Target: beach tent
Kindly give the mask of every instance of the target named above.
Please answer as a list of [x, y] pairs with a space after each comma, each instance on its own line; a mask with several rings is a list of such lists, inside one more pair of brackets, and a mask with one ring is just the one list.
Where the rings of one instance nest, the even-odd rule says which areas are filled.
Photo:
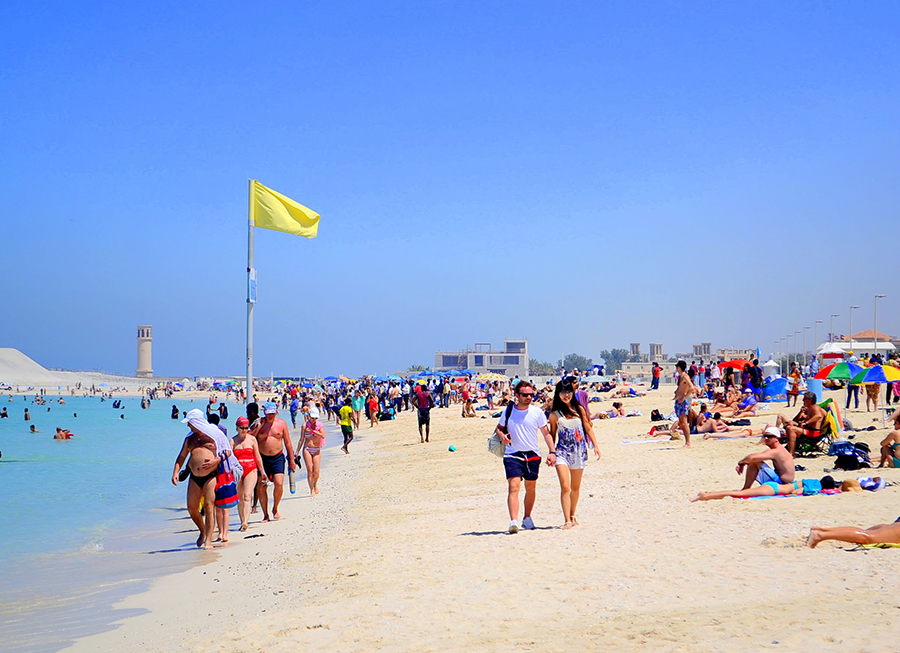
[[787, 401], [787, 397], [786, 393], [787, 389], [788, 379], [781, 377], [773, 378], [769, 383], [764, 384], [761, 389], [760, 398], [763, 401]]
[[771, 358], [762, 365], [763, 374], [763, 378], [775, 377], [780, 375], [780, 365]]

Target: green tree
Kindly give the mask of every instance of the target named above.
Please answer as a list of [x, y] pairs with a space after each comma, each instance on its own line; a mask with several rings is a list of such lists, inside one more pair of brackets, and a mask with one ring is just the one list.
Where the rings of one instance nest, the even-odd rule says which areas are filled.
[[600, 355], [604, 359], [607, 374], [611, 374], [622, 369], [622, 363], [629, 359], [630, 351], [622, 348], [615, 348], [611, 350], [602, 350]]
[[551, 363], [539, 361], [535, 359], [529, 359], [529, 374], [535, 376], [547, 376], [556, 374], [558, 367]]
[[565, 370], [569, 371], [576, 368], [580, 370], [585, 370], [590, 368], [593, 364], [591, 359], [575, 353], [565, 355], [562, 361], [557, 363], [557, 367], [562, 366]]
[[410, 372], [421, 372], [426, 370], [426, 366], [422, 365], [413, 365], [409, 366], [407, 371]]

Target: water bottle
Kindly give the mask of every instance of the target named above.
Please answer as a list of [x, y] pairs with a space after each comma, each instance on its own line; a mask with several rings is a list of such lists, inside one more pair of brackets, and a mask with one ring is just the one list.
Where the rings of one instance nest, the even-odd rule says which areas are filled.
[[294, 470], [289, 470], [289, 487], [291, 495], [296, 493], [296, 487], [295, 474]]

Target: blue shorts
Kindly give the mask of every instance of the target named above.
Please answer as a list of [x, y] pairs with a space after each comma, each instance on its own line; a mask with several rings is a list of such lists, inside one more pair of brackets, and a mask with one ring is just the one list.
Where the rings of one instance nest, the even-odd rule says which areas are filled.
[[503, 460], [507, 479], [512, 478], [523, 478], [527, 481], [536, 481], [538, 477], [541, 463], [541, 456], [538, 452], [532, 451], [518, 452], [505, 454]]
[[273, 456], [268, 456], [264, 454], [260, 454], [266, 476], [271, 479], [278, 474], [284, 475], [286, 459], [284, 453], [282, 452]]
[[691, 401], [687, 399], [679, 401], [675, 401], [674, 406], [674, 410], [677, 417], [686, 416], [690, 409]]
[[782, 484], [782, 480], [777, 472], [765, 462], [761, 464], [756, 479], [761, 485], [771, 482], [778, 484]]

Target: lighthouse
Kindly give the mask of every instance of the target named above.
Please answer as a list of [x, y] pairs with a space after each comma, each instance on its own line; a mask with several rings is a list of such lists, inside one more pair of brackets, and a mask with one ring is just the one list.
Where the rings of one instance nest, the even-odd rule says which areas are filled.
[[153, 376], [152, 363], [152, 327], [149, 325], [139, 325], [137, 328], [137, 365], [136, 376], [140, 378], [149, 378]]

